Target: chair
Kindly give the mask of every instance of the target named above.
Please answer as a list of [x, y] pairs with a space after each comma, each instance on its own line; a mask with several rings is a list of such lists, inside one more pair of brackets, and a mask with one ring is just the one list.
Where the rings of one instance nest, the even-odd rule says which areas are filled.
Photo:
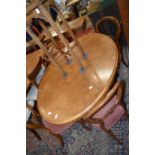
[[[26, 56], [30, 58], [32, 55], [32, 59], [31, 59], [33, 62], [27, 62], [28, 66], [27, 64], [27, 82], [26, 91], [27, 93], [32, 85], [33, 85], [37, 88], [38, 88], [40, 79], [41, 78], [39, 74], [42, 71], [40, 70], [45, 70], [49, 64], [50, 63], [46, 57], [41, 51], [36, 51], [33, 53], [31, 53]], [[28, 61], [28, 59], [26, 60]]]
[[55, 136], [62, 146], [64, 146], [64, 142], [62, 136], [59, 134], [65, 131], [70, 127], [74, 124], [73, 123], [69, 123], [64, 125], [56, 125], [49, 123], [41, 118], [41, 117], [36, 107], [37, 107], [37, 106], [36, 102], [34, 107], [33, 107], [29, 104], [27, 102], [26, 107], [26, 108], [32, 112], [32, 117], [31, 121], [29, 120], [27, 120], [26, 124], [26, 128], [30, 130], [36, 137], [39, 140], [41, 140], [41, 138], [39, 134], [37, 133], [36, 129], [41, 129], [47, 132], [48, 132], [54, 136]]
[[[27, 96], [27, 102], [26, 107], [27, 109], [26, 116], [27, 114], [26, 119], [27, 123], [26, 124], [26, 128], [30, 130], [36, 137], [39, 140], [41, 140], [41, 138], [37, 132], [36, 133], [36, 129], [41, 129], [48, 132], [57, 138], [61, 145], [64, 146], [64, 142], [63, 139], [60, 134], [64, 132], [74, 124], [72, 123], [70, 123], [62, 125], [55, 125], [48, 122], [42, 119], [37, 108], [37, 89], [34, 89], [34, 91], [31, 91], [29, 96], [29, 93]], [[39, 87], [39, 83], [38, 78], [36, 82], [36, 74], [37, 76], [39, 71], [40, 73], [41, 67], [44, 63], [44, 65], [46, 68], [49, 64], [48, 59], [47, 61], [45, 57], [39, 57], [39, 60], [36, 66], [31, 73], [31, 74], [28, 75], [28, 77], [31, 81], [31, 84], [35, 86], [37, 88]], [[87, 126], [86, 127], [83, 120], [79, 120], [79, 122], [85, 129], [90, 130]], [[29, 119], [32, 112], [32, 121], [29, 121]], [[39, 79], [40, 81], [40, 78]]]
[[[66, 129], [72, 125], [72, 123], [63, 125], [64, 126], [56, 126], [51, 124], [47, 122], [42, 119], [37, 108], [37, 97], [27, 97], [27, 105], [26, 103], [27, 113], [26, 111], [27, 116], [26, 121], [27, 119], [26, 128], [28, 129], [36, 136], [38, 140], [41, 140], [41, 138], [37, 132], [36, 133], [36, 129], [42, 129], [50, 133], [57, 138], [62, 145], [64, 145], [63, 139], [62, 138], [59, 133], [61, 133], [66, 130]], [[39, 86], [39, 82], [37, 78], [36, 80], [36, 77], [40, 71], [42, 67], [43, 64], [45, 68], [49, 65], [49, 63], [45, 56], [43, 57], [39, 56], [41, 57], [38, 58], [39, 60], [37, 64], [31, 73], [27, 75], [27, 78], [30, 80], [31, 84], [32, 85], [34, 85], [37, 89]], [[32, 121], [29, 121], [29, 119], [32, 112]], [[36, 88], [35, 91], [31, 91], [35, 94], [37, 93], [37, 92]], [[33, 95], [31, 96], [36, 96], [36, 95], [31, 94]], [[32, 95], [28, 95], [30, 96]], [[39, 79], [40, 81], [40, 78]]]
[[[116, 18], [112, 16], [105, 16], [107, 17], [103, 17], [98, 20], [95, 27], [96, 32], [100, 33], [100, 28], [99, 30], [100, 25], [106, 22], [112, 22], [116, 27], [117, 28], [115, 36], [110, 36], [116, 43], [117, 46], [119, 51], [122, 53], [121, 47], [119, 43], [119, 39], [121, 31], [121, 27], [120, 23], [117, 18]], [[127, 68], [128, 66], [128, 65], [125, 61], [123, 57], [123, 54], [121, 54], [121, 57], [122, 61]]]
[[108, 134], [120, 144], [122, 144], [122, 143], [114, 134], [111, 129], [113, 125], [117, 123], [121, 118], [122, 116], [126, 116], [128, 119], [128, 112], [125, 105], [122, 100], [123, 90], [123, 82], [121, 81], [119, 81], [115, 83], [115, 84], [106, 96], [102, 102], [102, 104], [103, 106], [97, 111], [87, 118], [86, 117], [85, 122], [92, 125], [97, 128], [99, 128], [106, 132]]
[[[36, 137], [39, 140], [41, 140], [41, 138], [39, 134], [37, 133], [36, 129], [41, 129], [48, 132], [57, 138], [59, 142], [60, 142], [63, 147], [64, 143], [63, 139], [60, 134], [64, 132], [74, 124], [72, 123], [70, 123], [62, 125], [55, 125], [48, 122], [42, 119], [37, 108], [37, 89], [39, 86], [39, 82], [37, 78], [36, 80], [36, 77], [40, 71], [43, 64], [46, 68], [47, 67], [49, 63], [44, 56], [43, 59], [41, 56], [38, 58], [39, 60], [37, 64], [31, 73], [27, 76], [30, 80], [31, 81], [31, 85], [33, 85], [36, 87], [33, 92], [30, 89], [30, 96], [28, 92], [27, 99], [26, 109], [27, 108], [26, 116], [27, 114], [26, 119], [27, 123], [26, 124], [26, 128], [30, 130]], [[84, 120], [79, 120], [79, 123], [85, 128], [89, 130], [91, 130], [87, 127], [86, 127], [83, 121]], [[32, 119], [29, 119], [31, 114], [32, 112]], [[32, 87], [31, 89], [33, 89]], [[40, 81], [40, 78], [39, 79]]]
[[[35, 13], [35, 11], [32, 11], [31, 13], [26, 16], [26, 21], [32, 31], [39, 39], [43, 44], [44, 45], [48, 48], [51, 46], [51, 42], [49, 38], [44, 34], [42, 26], [40, 24], [41, 21], [45, 26], [45, 27], [49, 27], [51, 25], [43, 19], [42, 19], [40, 15]], [[29, 53], [33, 52], [35, 50], [40, 48], [40, 46], [38, 46], [38, 45], [28, 32], [26, 32], [26, 42], [27, 40], [26, 47], [26, 52]]]
[[[39, 56], [41, 57], [38, 58], [39, 60], [37, 64], [31, 73], [27, 75], [27, 77], [30, 81], [32, 86], [33, 84], [37, 89], [36, 88], [33, 92], [32, 90], [32, 95], [27, 95], [27, 105], [26, 103], [27, 113], [26, 111], [27, 116], [26, 121], [27, 119], [26, 128], [28, 129], [35, 135], [38, 140], [41, 140], [41, 138], [37, 132], [36, 133], [36, 129], [42, 129], [50, 133], [57, 138], [59, 142], [63, 145], [64, 145], [63, 139], [62, 138], [59, 134], [60, 131], [60, 133], [62, 132], [68, 127], [73, 124], [68, 124], [64, 126], [53, 126], [54, 131], [53, 132], [51, 127], [52, 125], [45, 121], [43, 121], [41, 117], [37, 108], [37, 100], [36, 93], [37, 95], [37, 90], [39, 86], [40, 76], [39, 79], [36, 78], [38, 74], [42, 68], [42, 64], [43, 66], [44, 64], [45, 70], [49, 64], [49, 63], [45, 56], [43, 57]], [[29, 119], [32, 112], [32, 121], [29, 121]], [[58, 127], [58, 132], [55, 132], [55, 131]], [[50, 127], [47, 126], [50, 125]], [[29, 97], [32, 96], [34, 97]], [[31, 94], [31, 92], [29, 93]], [[44, 124], [45, 122], [45, 126]]]
[[[31, 122], [28, 118], [26, 124], [26, 128], [30, 130], [38, 140], [41, 140], [41, 138], [39, 134], [37, 133], [36, 129], [41, 129], [47, 132], [48, 132], [54, 136], [55, 136], [62, 146], [64, 146], [64, 142], [62, 136], [60, 134], [64, 132], [70, 128], [73, 124], [74, 123], [69, 123], [61, 125], [58, 125], [52, 124], [48, 122], [41, 118], [41, 114], [40, 116], [39, 112], [37, 108], [37, 105], [36, 100], [34, 106], [31, 106], [31, 105], [27, 103], [26, 106], [27, 109], [32, 113], [32, 117]], [[82, 120], [84, 119], [82, 119], [78, 121], [82, 126], [83, 127], [88, 130], [90, 131], [91, 129], [85, 125], [84, 121]]]
[[[40, 48], [33, 39], [29, 39], [31, 40], [26, 41], [26, 54], [32, 53], [33, 52], [38, 49], [40, 49]], [[51, 42], [52, 41], [48, 41], [50, 40], [45, 36], [43, 32], [41, 32], [38, 36], [38, 37], [43, 44], [48, 47], [50, 46]], [[26, 35], [30, 35], [27, 33], [26, 31]]]
[[[43, 54], [41, 50], [40, 50], [38, 51], [37, 51], [31, 54], [28, 54], [29, 57], [27, 59], [27, 70], [26, 87], [26, 99], [27, 101], [32, 107], [36, 105], [37, 96], [38, 92], [39, 83], [46, 69], [49, 64], [49, 63], [46, 59], [45, 61], [45, 57], [42, 57], [39, 55]], [[30, 116], [31, 113], [28, 109], [26, 112], [26, 119], [28, 120]], [[31, 62], [28, 62], [29, 61]]]

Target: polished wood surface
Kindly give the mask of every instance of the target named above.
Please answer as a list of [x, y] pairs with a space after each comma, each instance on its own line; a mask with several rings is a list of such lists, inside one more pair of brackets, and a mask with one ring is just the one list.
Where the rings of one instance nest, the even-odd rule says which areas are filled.
[[[39, 61], [39, 57], [42, 56], [43, 56], [43, 51], [40, 49], [32, 53], [26, 55], [26, 72], [28, 76], [34, 69], [38, 63]], [[26, 81], [26, 87], [27, 89], [30, 84], [30, 82], [27, 78]]]
[[43, 56], [43, 51], [40, 49], [32, 53], [26, 55], [26, 70], [28, 74], [32, 72], [34, 68], [37, 64], [39, 60], [39, 57], [42, 56]]
[[42, 79], [39, 87], [38, 98], [38, 104], [37, 102], [38, 109], [41, 115], [45, 120], [54, 124], [64, 124], [69, 122], [73, 122], [81, 119], [95, 107], [98, 103], [101, 98], [106, 95], [110, 88], [114, 79], [117, 70], [119, 58], [119, 54], [115, 42], [111, 38], [103, 34], [95, 33], [90, 33], [85, 35], [78, 39], [84, 51], [88, 53], [88, 60], [83, 60], [81, 52], [79, 52], [77, 47], [73, 48], [74, 53], [78, 54], [81, 58], [83, 63], [86, 68], [86, 72], [82, 74], [79, 72], [79, 68], [74, 59], [72, 65], [67, 65], [65, 61], [61, 61], [59, 62], [68, 73], [68, 77], [64, 80], [56, 69], [52, 64], [49, 65]]

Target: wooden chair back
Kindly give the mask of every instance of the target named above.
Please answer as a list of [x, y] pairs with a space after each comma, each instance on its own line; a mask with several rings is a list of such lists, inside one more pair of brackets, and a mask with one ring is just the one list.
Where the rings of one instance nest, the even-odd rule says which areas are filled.
[[33, 84], [37, 89], [39, 87], [39, 83], [36, 82], [36, 78], [40, 71], [41, 71], [43, 65], [46, 69], [47, 67], [48, 66], [50, 62], [46, 57], [47, 56], [42, 56], [41, 58], [41, 56], [37, 59], [39, 59], [37, 64], [36, 65], [29, 74], [28, 72], [27, 75], [27, 79], [29, 80], [30, 84], [27, 88], [27, 93], [29, 89]]
[[99, 34], [100, 30], [99, 27], [101, 26], [99, 25], [106, 23], [104, 22], [109, 22], [113, 23], [116, 27], [116, 33], [114, 37], [113, 35], [113, 40], [114, 38], [117, 42], [118, 41], [121, 31], [121, 27], [120, 23], [118, 19], [112, 16], [105, 16], [107, 17], [103, 17], [101, 18], [97, 21], [95, 29], [97, 33], [98, 32]]
[[118, 19], [112, 16], [107, 16], [100, 18], [97, 22], [95, 28], [96, 32], [101, 33], [100, 28], [101, 24], [103, 24], [107, 22], [113, 23], [115, 25], [116, 29], [116, 31], [115, 36], [110, 35], [111, 38], [115, 40], [117, 46], [119, 51], [121, 52], [120, 59], [122, 59], [122, 61], [127, 68], [128, 66], [128, 65], [124, 59], [122, 52], [122, 51], [121, 47], [119, 43], [119, 38], [122, 30], [121, 29], [121, 25]]
[[[33, 107], [27, 103], [26, 106], [27, 109], [31, 111], [32, 115], [32, 117], [31, 121], [27, 121], [26, 124], [26, 128], [30, 130], [36, 137], [37, 138], [40, 140], [41, 140], [41, 138], [37, 132], [36, 129], [41, 129], [49, 133], [54, 136], [55, 136], [62, 146], [64, 146], [64, 142], [62, 136], [58, 133], [54, 133], [50, 128], [46, 127], [46, 123], [44, 126], [44, 120], [42, 120], [41, 115], [40, 115], [38, 110], [37, 108], [37, 104], [35, 103], [34, 107]], [[55, 128], [57, 128], [56, 126]], [[61, 128], [60, 126], [59, 128]]]

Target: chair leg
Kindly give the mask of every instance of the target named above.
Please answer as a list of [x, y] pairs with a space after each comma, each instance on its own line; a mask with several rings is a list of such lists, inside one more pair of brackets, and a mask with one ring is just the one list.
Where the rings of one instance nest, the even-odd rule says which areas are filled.
[[64, 141], [61, 135], [59, 134], [55, 135], [54, 135], [58, 140], [63, 147], [64, 147]]
[[130, 67], [129, 66], [125, 61], [123, 57], [124, 56], [121, 57], [123, 63], [126, 67]]
[[86, 125], [85, 121], [82, 119], [80, 120], [79, 121], [79, 122], [83, 128], [84, 128], [89, 131], [91, 131], [91, 128], [87, 126]]
[[64, 148], [64, 141], [61, 135], [59, 134], [54, 134], [52, 131], [45, 127], [44, 130], [48, 131], [51, 135], [56, 137], [56, 138], [60, 143]]
[[105, 128], [101, 123], [100, 125], [101, 129], [104, 131], [111, 137], [119, 143], [117, 144], [121, 144], [122, 145], [123, 144], [116, 136], [109, 128], [109, 130]]
[[123, 55], [122, 49], [119, 43], [118, 39], [115, 40], [117, 46], [119, 50], [121, 55], [120, 54], [120, 59], [125, 66], [128, 67], [130, 66], [125, 62]]
[[126, 107], [126, 105], [123, 101], [122, 106], [125, 112], [125, 116], [127, 119], [128, 121], [129, 119], [129, 114]]
[[59, 134], [55, 134], [49, 129], [45, 127], [41, 128], [47, 131], [53, 136], [55, 136], [62, 146], [64, 146], [64, 142], [62, 136]]
[[127, 113], [126, 110], [124, 115], [126, 120], [129, 121], [129, 116], [128, 111]]
[[50, 133], [51, 135], [56, 137], [62, 146], [64, 146], [64, 142], [62, 137], [60, 136], [62, 135], [56, 134], [55, 134], [49, 129], [43, 125], [36, 124], [32, 124], [30, 123], [26, 125], [27, 127], [27, 128], [35, 130], [33, 129], [41, 129], [45, 131]]
[[35, 135], [33, 136], [37, 136], [36, 137], [40, 142], [41, 138], [40, 136], [35, 130], [31, 129], [28, 129]]

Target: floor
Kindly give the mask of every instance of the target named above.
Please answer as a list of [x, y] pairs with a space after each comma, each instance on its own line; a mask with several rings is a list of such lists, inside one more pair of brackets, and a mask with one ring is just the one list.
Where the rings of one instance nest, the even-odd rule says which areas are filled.
[[[41, 130], [37, 130], [43, 140], [39, 141], [34, 137], [32, 133], [27, 130], [26, 133], [26, 154], [29, 155], [83, 155], [128, 155], [129, 153], [129, 127], [128, 122], [124, 119], [126, 118], [122, 118], [112, 129], [115, 134], [123, 141], [123, 145], [119, 145], [111, 138], [105, 133], [97, 129], [92, 127], [92, 131], [88, 131], [84, 129], [81, 125], [77, 123], [75, 124], [68, 130], [64, 133], [62, 135], [65, 142], [65, 146], [63, 147], [61, 146], [53, 136]], [[127, 67], [125, 67], [121, 62], [120, 69], [118, 79], [120, 80], [124, 80], [126, 85], [125, 88], [125, 93], [124, 100], [126, 104], [128, 110], [129, 100], [129, 71]], [[126, 60], [128, 60], [128, 49], [129, 48], [125, 47], [123, 49], [123, 53]], [[90, 25], [91, 24], [87, 24], [87, 29]], [[87, 31], [84, 33], [88, 33], [89, 31]], [[90, 27], [90, 32], [92, 30]]]

